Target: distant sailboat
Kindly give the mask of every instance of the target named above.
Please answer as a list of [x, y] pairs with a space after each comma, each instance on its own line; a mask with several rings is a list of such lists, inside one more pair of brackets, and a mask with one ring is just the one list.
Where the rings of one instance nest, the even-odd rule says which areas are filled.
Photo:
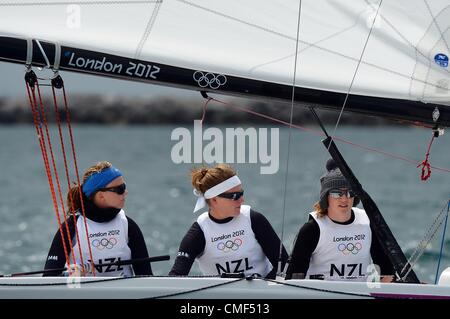
[[[87, 1], [73, 3], [61, 1], [24, 1], [0, 3], [0, 60], [25, 65], [30, 68], [35, 66], [176, 87], [205, 92], [282, 101], [297, 104], [376, 116], [428, 126], [437, 130], [450, 126], [450, 76], [448, 63], [450, 52], [450, 1], [397, 0], [373, 1], [300, 1], [288, 0], [266, 1], [251, 0], [241, 1], [182, 0], [146, 1]], [[385, 247], [393, 257], [391, 261], [399, 269], [397, 278], [409, 283], [381, 284], [332, 282], [312, 280], [273, 280], [233, 278], [173, 278], [161, 277], [116, 279], [83, 278], [78, 281], [82, 289], [68, 290], [66, 278], [4, 278], [0, 280], [0, 298], [62, 298], [99, 298], [98, 291], [108, 287], [106, 298], [156, 298], [161, 297], [188, 298], [393, 298], [450, 298], [450, 269], [444, 272], [438, 285], [420, 285], [389, 229], [378, 212], [374, 217], [384, 230], [379, 235], [386, 239]], [[348, 178], [354, 177], [342, 158], [339, 165]], [[365, 205], [376, 206], [367, 194]], [[355, 188], [360, 187], [360, 195], [365, 193], [355, 178]], [[29, 288], [37, 284], [46, 292]], [[127, 288], [127, 296], [123, 295], [121, 288]], [[82, 283], [95, 281], [88, 285]]]

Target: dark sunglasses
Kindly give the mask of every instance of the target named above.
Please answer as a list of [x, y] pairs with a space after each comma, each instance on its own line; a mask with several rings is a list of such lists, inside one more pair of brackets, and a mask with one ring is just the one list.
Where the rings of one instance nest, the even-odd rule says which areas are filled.
[[241, 192], [235, 192], [223, 193], [216, 196], [220, 197], [230, 199], [234, 201], [236, 201], [240, 199], [244, 194], [244, 191], [239, 191]]
[[121, 195], [125, 193], [126, 188], [126, 184], [124, 183], [122, 184], [114, 187], [102, 188], [98, 189], [97, 191], [106, 191], [113, 192], [119, 195]]
[[351, 198], [355, 197], [355, 193], [351, 190], [331, 190], [329, 193], [331, 197], [337, 199], [343, 197], [344, 195], [349, 198]]

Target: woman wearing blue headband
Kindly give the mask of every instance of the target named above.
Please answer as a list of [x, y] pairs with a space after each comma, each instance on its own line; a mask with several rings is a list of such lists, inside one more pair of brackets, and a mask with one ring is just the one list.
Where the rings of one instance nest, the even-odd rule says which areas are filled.
[[[144, 258], [148, 257], [148, 251], [141, 231], [135, 222], [130, 217], [126, 216], [123, 209], [128, 192], [121, 172], [106, 160], [91, 167], [84, 173], [80, 197], [80, 188], [77, 184], [71, 188], [67, 196], [68, 212], [67, 225], [69, 229], [71, 242], [73, 247], [68, 247], [69, 241], [66, 231], [66, 227], [63, 223], [64, 239], [71, 262], [71, 267], [82, 269], [81, 264], [85, 264], [85, 268], [90, 269], [89, 274], [95, 273], [96, 276], [109, 276], [107, 277], [142, 275], [152, 275], [152, 270], [149, 262], [137, 262], [130, 265], [96, 266], [94, 272], [90, 268], [90, 250], [92, 253], [94, 264], [105, 264], [119, 261]], [[53, 240], [45, 266], [45, 270], [58, 269], [67, 267], [65, 253], [61, 235], [59, 230]], [[62, 271], [48, 271], [43, 276], [60, 276]], [[89, 241], [86, 237], [85, 225], [87, 225]], [[77, 225], [79, 242], [76, 235], [75, 224]], [[72, 212], [76, 213], [76, 220], [74, 220]], [[83, 261], [80, 257], [80, 247], [82, 252]], [[76, 262], [71, 260], [74, 253]], [[82, 215], [84, 209], [86, 220]]]

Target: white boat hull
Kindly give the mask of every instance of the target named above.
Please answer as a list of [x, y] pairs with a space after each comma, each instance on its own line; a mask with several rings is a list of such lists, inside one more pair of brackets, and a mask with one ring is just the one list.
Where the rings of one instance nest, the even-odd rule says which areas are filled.
[[271, 281], [260, 279], [245, 280], [241, 279], [190, 277], [177, 278], [173, 277], [109, 278], [100, 278], [29, 277], [25, 278], [0, 278], [0, 299], [144, 299], [148, 298], [207, 299], [304, 299], [403, 298], [432, 299], [450, 299], [450, 286], [425, 284], [393, 284], [357, 282], [337, 282], [314, 280], [289, 280], [279, 279]]

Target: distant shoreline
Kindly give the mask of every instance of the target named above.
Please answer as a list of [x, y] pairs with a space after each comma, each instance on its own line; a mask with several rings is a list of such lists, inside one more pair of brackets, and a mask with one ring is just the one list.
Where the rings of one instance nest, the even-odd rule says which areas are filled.
[[[101, 124], [118, 124], [125, 125], [144, 124], [148, 125], [157, 124], [182, 124], [189, 123], [202, 118], [204, 104], [206, 100], [186, 100], [176, 97], [161, 97], [149, 99], [115, 96], [89, 95], [75, 95], [69, 97], [70, 116], [73, 123]], [[280, 125], [277, 121], [269, 119], [210, 101], [206, 111], [205, 122], [209, 124], [231, 124]], [[0, 124], [33, 123], [30, 107], [25, 98], [15, 99], [0, 97]], [[239, 102], [231, 101], [233, 105], [289, 123], [291, 108], [289, 104], [283, 103], [251, 101]], [[344, 113], [340, 121], [340, 125], [397, 125], [396, 122], [370, 116], [365, 116], [353, 113]], [[295, 105], [293, 117], [293, 123], [297, 125], [317, 124], [308, 108]], [[324, 124], [335, 124], [340, 112], [323, 110], [316, 110]], [[55, 121], [53, 101], [48, 96], [43, 99], [47, 111], [46, 115], [50, 123]], [[59, 105], [61, 119], [65, 119], [64, 104], [60, 100]]]

